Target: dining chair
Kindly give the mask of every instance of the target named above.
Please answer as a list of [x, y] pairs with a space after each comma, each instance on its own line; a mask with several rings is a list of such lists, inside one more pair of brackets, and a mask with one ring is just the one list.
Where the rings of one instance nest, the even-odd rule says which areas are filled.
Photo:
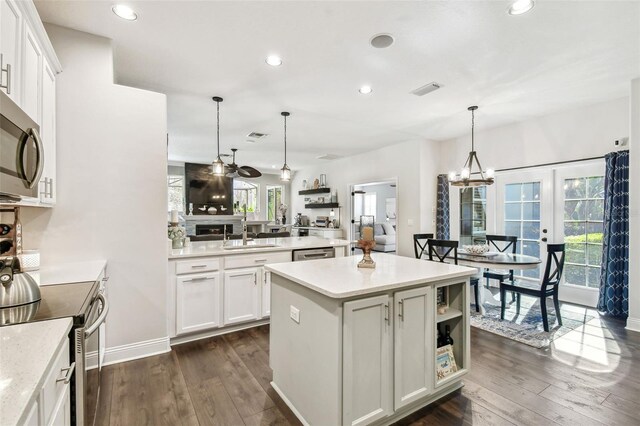
[[[494, 249], [502, 253], [507, 253], [509, 250], [512, 254], [516, 254], [517, 242], [517, 236], [493, 235], [486, 235], [486, 243], [490, 246], [490, 250]], [[486, 280], [487, 287], [489, 287], [490, 278], [502, 282], [506, 280], [513, 281], [514, 279], [514, 270], [503, 271], [487, 269], [483, 274], [483, 276]]]
[[424, 233], [422, 234], [413, 234], [414, 250], [415, 256], [417, 259], [421, 259], [424, 252], [428, 246], [427, 242], [429, 239], [433, 239], [434, 235], [433, 233]]
[[505, 301], [506, 292], [511, 291], [516, 293], [516, 315], [520, 314], [521, 294], [532, 296], [539, 298], [542, 315], [544, 331], [549, 332], [548, 316], [546, 302], [548, 297], [553, 297], [553, 301], [557, 319], [559, 325], [562, 325], [558, 296], [558, 291], [563, 272], [565, 256], [565, 244], [547, 244], [547, 260], [544, 274], [541, 283], [536, 283], [525, 281], [500, 282], [501, 304], [501, 319], [504, 320], [506, 304]]
[[[458, 249], [458, 241], [452, 240], [447, 240], [427, 239], [429, 261], [437, 261], [448, 264], [447, 259], [453, 259], [453, 264], [458, 265], [457, 247]], [[474, 290], [475, 303], [476, 307], [476, 312], [480, 312], [479, 293], [479, 278], [475, 277], [470, 277], [470, 284]], [[433, 260], [435, 255], [437, 260]]]

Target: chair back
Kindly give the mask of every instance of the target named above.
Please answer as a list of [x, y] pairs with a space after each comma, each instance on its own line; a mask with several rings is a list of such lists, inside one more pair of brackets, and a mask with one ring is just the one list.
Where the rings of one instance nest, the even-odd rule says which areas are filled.
[[452, 258], [454, 262], [453, 263], [457, 265], [458, 263], [457, 251], [458, 245], [458, 241], [450, 240], [445, 240], [427, 239], [428, 246], [429, 260], [434, 261], [434, 255], [439, 262], [445, 263], [446, 260]]
[[277, 238], [290, 237], [290, 232], [286, 231], [288, 232], [280, 232], [258, 233], [256, 238], [260, 239], [261, 238]]
[[500, 252], [505, 253], [510, 250], [512, 254], [516, 254], [517, 236], [493, 235], [486, 235], [487, 245], [492, 246]]
[[425, 233], [423, 234], [413, 234], [414, 249], [415, 257], [418, 259], [420, 259], [424, 253], [425, 250], [427, 250], [428, 245], [427, 243], [429, 239], [433, 239], [434, 233]]
[[565, 254], [565, 244], [547, 244], [547, 260], [542, 283], [542, 290], [546, 290], [547, 286], [556, 286], [560, 283], [562, 276], [564, 266]]

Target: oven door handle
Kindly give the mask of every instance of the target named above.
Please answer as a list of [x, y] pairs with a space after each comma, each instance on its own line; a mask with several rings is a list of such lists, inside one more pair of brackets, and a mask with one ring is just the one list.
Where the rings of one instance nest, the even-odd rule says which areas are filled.
[[100, 301], [102, 305], [102, 310], [100, 314], [94, 323], [89, 326], [85, 331], [85, 339], [92, 335], [106, 319], [109, 309], [109, 305], [107, 301], [102, 294], [97, 294], [96, 299]]

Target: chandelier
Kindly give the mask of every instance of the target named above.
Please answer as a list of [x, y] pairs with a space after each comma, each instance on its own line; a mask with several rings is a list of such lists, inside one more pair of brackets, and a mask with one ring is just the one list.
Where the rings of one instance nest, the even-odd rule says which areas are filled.
[[[454, 186], [463, 187], [470, 187], [490, 185], [494, 183], [494, 170], [490, 168], [485, 171], [483, 171], [476, 153], [474, 143], [474, 135], [475, 119], [474, 112], [479, 108], [476, 106], [471, 106], [467, 108], [472, 114], [471, 150], [463, 167], [459, 173], [453, 171], [449, 173], [448, 178], [450, 184]], [[479, 174], [479, 177], [470, 177], [474, 174]], [[478, 171], [474, 171], [474, 166], [477, 166]]]

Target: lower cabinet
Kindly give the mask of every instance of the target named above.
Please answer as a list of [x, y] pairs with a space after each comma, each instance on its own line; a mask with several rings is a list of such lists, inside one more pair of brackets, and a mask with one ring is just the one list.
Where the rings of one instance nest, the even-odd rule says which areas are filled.
[[220, 273], [216, 272], [211, 273], [185, 276], [176, 278], [177, 287], [176, 292], [177, 302], [176, 323], [177, 333], [185, 333], [221, 326], [221, 315], [220, 308], [222, 297], [222, 287], [220, 277]]
[[228, 325], [258, 319], [260, 314], [259, 307], [259, 287], [262, 268], [253, 267], [255, 268], [243, 268], [224, 272], [224, 302], [223, 306], [224, 318], [224, 325]]
[[270, 312], [271, 286], [271, 272], [263, 270], [262, 271], [263, 280], [262, 281], [261, 304], [261, 317], [266, 317], [270, 316], [271, 310]]

